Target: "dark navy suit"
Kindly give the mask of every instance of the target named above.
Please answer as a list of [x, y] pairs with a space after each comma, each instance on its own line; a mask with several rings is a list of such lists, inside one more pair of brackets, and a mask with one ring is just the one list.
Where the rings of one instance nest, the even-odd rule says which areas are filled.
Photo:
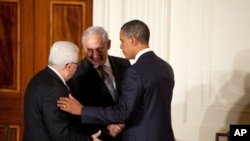
[[108, 107], [88, 107], [84, 106], [82, 113], [82, 122], [87, 123], [95, 123], [104, 124], [124, 122], [126, 123], [126, 127], [123, 136], [123, 141], [174, 141], [174, 136], [172, 128], [171, 119], [171, 104], [174, 85], [174, 73], [171, 66], [169, 64], [158, 57], [151, 51], [149, 51], [140, 56], [136, 63], [129, 68], [126, 71], [122, 87], [122, 93], [116, 106]]
[[[84, 60], [81, 60], [76, 72], [72, 78], [72, 79], [68, 81], [68, 83], [71, 89], [71, 91], [73, 95], [78, 101], [84, 105], [88, 106], [101, 107], [105, 107], [115, 105], [116, 103], [112, 98], [107, 87], [104, 82], [99, 75], [96, 70], [91, 63], [86, 59], [82, 59]], [[117, 97], [119, 97], [121, 93], [121, 87], [124, 76], [124, 74], [127, 68], [130, 67], [130, 62], [126, 59], [118, 57], [112, 56], [108, 56], [109, 61], [112, 68], [113, 73], [115, 80], [117, 95]], [[101, 130], [106, 129], [106, 125], [100, 124], [81, 124], [81, 120], [79, 115], [79, 117], [75, 116], [71, 121], [80, 131], [87, 135], [91, 135], [99, 130]], [[106, 141], [119, 141], [121, 140], [121, 136], [119, 136], [115, 138], [109, 137], [104, 134], [102, 134], [101, 139], [105, 140]]]

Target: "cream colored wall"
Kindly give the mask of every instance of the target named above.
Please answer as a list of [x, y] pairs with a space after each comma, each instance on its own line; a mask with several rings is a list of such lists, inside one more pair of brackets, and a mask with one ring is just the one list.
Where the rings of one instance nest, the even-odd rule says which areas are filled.
[[154, 1], [150, 0], [94, 0], [94, 19], [93, 23], [96, 25], [100, 25], [105, 27], [109, 32], [110, 37], [112, 41], [112, 46], [109, 53], [113, 55], [119, 56], [123, 56], [123, 55], [120, 49], [119, 31], [122, 24], [130, 20], [135, 19], [139, 19], [145, 21], [148, 25], [152, 32], [151, 31], [150, 46], [153, 50], [158, 51], [158, 55], [164, 58], [168, 58], [169, 40], [169, 21], [170, 15], [169, 17], [170, 6], [168, 0], [158, 0]]
[[94, 0], [94, 24], [104, 26], [108, 31], [112, 40], [112, 48], [109, 53], [118, 56], [123, 56], [119, 48], [119, 30], [121, 25], [125, 22], [132, 19], [137, 18], [146, 22], [151, 30], [151, 36], [150, 47], [162, 58], [169, 62], [174, 67], [176, 83], [172, 105], [172, 119], [174, 131], [177, 141], [210, 141], [215, 140], [215, 132], [228, 132], [230, 124], [250, 124], [250, 57], [250, 0], [135, 0]]

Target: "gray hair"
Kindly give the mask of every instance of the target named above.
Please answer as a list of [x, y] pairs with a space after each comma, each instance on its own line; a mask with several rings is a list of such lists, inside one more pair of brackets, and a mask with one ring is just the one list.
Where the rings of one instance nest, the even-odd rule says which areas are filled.
[[124, 35], [128, 37], [134, 37], [142, 43], [147, 44], [149, 43], [150, 33], [148, 26], [143, 22], [139, 20], [132, 20], [126, 23], [121, 27], [121, 31], [123, 31]]
[[101, 35], [103, 40], [103, 44], [106, 44], [109, 40], [108, 34], [107, 32], [103, 27], [99, 26], [92, 26], [88, 28], [87, 28], [83, 34], [82, 37], [82, 42], [83, 46], [85, 44], [85, 40], [86, 36], [90, 35], [91, 34], [96, 34]]
[[52, 66], [62, 67], [68, 63], [74, 62], [79, 59], [78, 58], [79, 48], [74, 43], [67, 41], [57, 41], [56, 43], [55, 41], [50, 50], [50, 51], [48, 63], [51, 67]]

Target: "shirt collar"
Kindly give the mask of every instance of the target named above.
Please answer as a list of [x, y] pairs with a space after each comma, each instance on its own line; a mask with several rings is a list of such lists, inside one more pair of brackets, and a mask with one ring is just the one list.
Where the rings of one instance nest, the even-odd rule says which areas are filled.
[[111, 67], [110, 62], [107, 56], [106, 62], [105, 60], [104, 66]]
[[141, 56], [146, 53], [152, 51], [150, 48], [146, 48], [142, 50], [137, 53], [135, 57], [135, 62], [137, 62], [137, 61], [140, 57]]
[[[104, 64], [103, 65], [103, 66], [110, 67], [111, 67], [110, 62], [108, 58], [108, 56]], [[98, 68], [100, 66], [94, 66], [94, 68]]]

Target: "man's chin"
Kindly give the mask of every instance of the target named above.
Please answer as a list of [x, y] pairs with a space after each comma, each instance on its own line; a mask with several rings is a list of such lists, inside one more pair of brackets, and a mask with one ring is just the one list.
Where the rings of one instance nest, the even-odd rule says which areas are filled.
[[131, 59], [128, 55], [124, 54], [126, 60], [127, 59]]
[[101, 65], [102, 65], [99, 61], [98, 63], [96, 62], [91, 62], [93, 66], [97, 67]]
[[92, 64], [94, 66], [99, 66], [104, 64], [104, 61], [100, 60], [89, 60]]

